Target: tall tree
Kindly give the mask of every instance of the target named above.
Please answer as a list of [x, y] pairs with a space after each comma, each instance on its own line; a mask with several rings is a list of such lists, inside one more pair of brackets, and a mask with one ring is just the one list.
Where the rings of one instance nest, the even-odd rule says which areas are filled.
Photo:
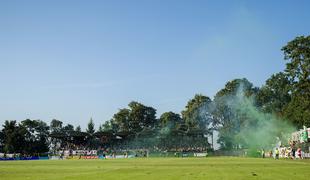
[[[130, 132], [132, 129], [131, 124], [130, 120], [131, 122], [130, 115], [130, 110], [125, 108], [122, 109], [120, 109], [115, 115], [114, 113], [113, 120], [118, 126], [118, 130], [122, 132]], [[107, 127], [110, 124], [106, 124]]]
[[245, 97], [249, 97], [256, 94], [258, 92], [258, 88], [254, 87], [252, 83], [250, 83], [247, 79], [243, 78], [244, 79], [235, 79], [226, 83], [225, 87], [219, 91], [217, 93], [214, 99], [215, 108], [212, 114], [213, 114], [214, 118], [219, 129], [219, 137], [218, 141], [223, 149], [239, 148], [241, 142], [238, 142], [236, 135], [239, 133], [242, 127], [249, 119], [241, 113], [234, 109], [235, 97], [239, 97], [241, 95]]
[[306, 126], [310, 126], [310, 36], [300, 36], [289, 42], [282, 49], [285, 58], [288, 62], [286, 65], [285, 71], [288, 77], [292, 84], [292, 97], [290, 102], [284, 110], [285, 112], [285, 116], [289, 119], [299, 127]]
[[291, 98], [291, 84], [289, 80], [285, 74], [281, 72], [271, 76], [266, 82], [266, 84], [261, 88], [260, 89], [256, 97], [257, 102], [258, 104], [264, 112], [273, 113], [275, 113], [282, 116], [283, 112], [283, 108], [290, 102]]
[[50, 132], [51, 142], [50, 146], [52, 150], [53, 150], [55, 154], [58, 149], [59, 151], [59, 148], [63, 148], [66, 143], [67, 136], [63, 131], [63, 126], [62, 128], [63, 123], [62, 121], [55, 119], [53, 119], [50, 124]]
[[[185, 134], [187, 129], [185, 130], [181, 128], [184, 123], [180, 115], [170, 111], [171, 112], [166, 112], [161, 115], [159, 120], [160, 125], [159, 123], [160, 130], [159, 133], [161, 138], [160, 142], [157, 144], [160, 146], [166, 146], [171, 147], [171, 146], [175, 147], [179, 145], [182, 141], [180, 140], [184, 134]], [[180, 135], [181, 133], [182, 131], [182, 135]]]
[[289, 62], [286, 64], [286, 68], [285, 71], [292, 82], [296, 84], [298, 89], [298, 85], [305, 83], [310, 80], [310, 36], [300, 36], [298, 37], [297, 37], [293, 40], [287, 43], [288, 44], [281, 49], [284, 53], [284, 58]]
[[196, 128], [204, 130], [207, 130], [208, 127], [212, 121], [211, 114], [211, 100], [209, 97], [199, 94], [198, 94], [194, 96], [194, 98], [189, 101], [186, 106], [184, 111], [181, 112], [182, 116], [182, 117], [189, 128]]
[[27, 144], [25, 138], [27, 131], [24, 127], [20, 126], [15, 122], [17, 121], [5, 121], [3, 127], [2, 132], [4, 137], [3, 138], [3, 149], [5, 153], [25, 153], [25, 151]]
[[74, 126], [70, 124], [68, 124], [61, 129], [64, 129], [62, 130], [66, 132], [70, 132], [74, 131]]
[[53, 132], [60, 132], [62, 130], [62, 126], [63, 122], [59, 120], [53, 119], [50, 124], [50, 130]]
[[182, 124], [182, 119], [179, 114], [177, 114], [173, 112], [170, 111], [168, 112], [163, 113], [160, 117], [160, 126], [161, 128], [168, 127], [170, 129], [175, 129], [180, 126], [181, 122]]
[[49, 148], [48, 135], [49, 137], [49, 129], [48, 125], [44, 122], [40, 120], [33, 120], [27, 119], [23, 121], [22, 121], [20, 125], [20, 126], [24, 127], [27, 131], [24, 137], [26, 137], [25, 138], [27, 145], [26, 149], [24, 149], [28, 154], [35, 153], [44, 153], [48, 152]]
[[156, 118], [156, 109], [152, 108], [154, 107], [149, 107], [137, 102], [133, 101], [134, 102], [129, 103], [130, 113], [129, 117], [130, 121], [130, 125], [132, 132], [138, 132], [145, 128], [151, 129], [155, 128], [158, 122]]
[[[102, 128], [104, 132], [107, 132], [112, 130], [112, 122], [111, 121], [113, 120], [110, 120], [106, 121], [102, 124]], [[115, 132], [117, 132], [116, 130]]]
[[93, 133], [94, 135], [95, 130], [94, 126], [95, 126], [93, 121], [92, 118], [91, 118], [89, 122], [87, 127], [86, 132], [92, 135]]

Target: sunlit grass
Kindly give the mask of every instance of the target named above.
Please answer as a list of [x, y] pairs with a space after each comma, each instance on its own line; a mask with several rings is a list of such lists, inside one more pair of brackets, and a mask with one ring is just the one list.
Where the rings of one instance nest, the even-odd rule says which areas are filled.
[[310, 160], [278, 160], [268, 159], [246, 158], [222, 157], [220, 158], [158, 158], [118, 159], [96, 160], [50, 160], [28, 161], [14, 161], [0, 162], [0, 180], [23, 180], [27, 179], [36, 180], [59, 180], [63, 179], [70, 180], [76, 180], [121, 179], [145, 179], [149, 180], [154, 179], [158, 180], [169, 179], [258, 179], [308, 179], [310, 176]]

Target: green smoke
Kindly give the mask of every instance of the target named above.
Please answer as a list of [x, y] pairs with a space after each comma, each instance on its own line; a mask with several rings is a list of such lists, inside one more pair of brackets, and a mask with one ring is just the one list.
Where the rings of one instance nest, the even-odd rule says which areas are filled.
[[291, 134], [295, 129], [293, 125], [283, 119], [278, 118], [274, 114], [264, 113], [258, 109], [255, 105], [255, 101], [253, 96], [249, 97], [245, 96], [243, 86], [241, 85], [235, 94], [236, 95], [225, 97], [225, 102], [230, 110], [232, 115], [231, 119], [236, 126], [239, 127], [239, 131], [233, 136], [233, 142], [239, 146], [239, 148], [243, 148], [248, 149], [252, 151], [256, 151], [260, 149], [270, 149], [279, 145], [279, 142], [283, 142], [281, 143], [286, 145]]

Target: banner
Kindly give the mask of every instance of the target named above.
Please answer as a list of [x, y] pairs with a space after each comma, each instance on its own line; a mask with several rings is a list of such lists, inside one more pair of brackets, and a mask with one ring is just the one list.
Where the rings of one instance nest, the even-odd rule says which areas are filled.
[[194, 157], [207, 157], [208, 153], [194, 153]]

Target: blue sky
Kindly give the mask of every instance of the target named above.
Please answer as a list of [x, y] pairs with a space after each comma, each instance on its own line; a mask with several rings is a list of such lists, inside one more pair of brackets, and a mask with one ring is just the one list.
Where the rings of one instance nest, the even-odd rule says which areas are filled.
[[285, 64], [280, 48], [298, 35], [309, 35], [310, 25], [310, 1], [235, 1], [143, 0], [79, 1], [75, 0], [31, 1], [0, 0], [0, 124], [6, 120], [41, 119], [49, 123], [54, 118], [85, 128], [91, 116], [97, 126], [110, 119], [113, 114], [133, 100], [152, 106], [158, 110], [158, 116], [165, 111], [179, 112], [183, 110], [188, 100], [198, 92], [211, 97], [231, 79], [246, 77], [257, 86], [261, 86], [271, 74], [284, 70]]

